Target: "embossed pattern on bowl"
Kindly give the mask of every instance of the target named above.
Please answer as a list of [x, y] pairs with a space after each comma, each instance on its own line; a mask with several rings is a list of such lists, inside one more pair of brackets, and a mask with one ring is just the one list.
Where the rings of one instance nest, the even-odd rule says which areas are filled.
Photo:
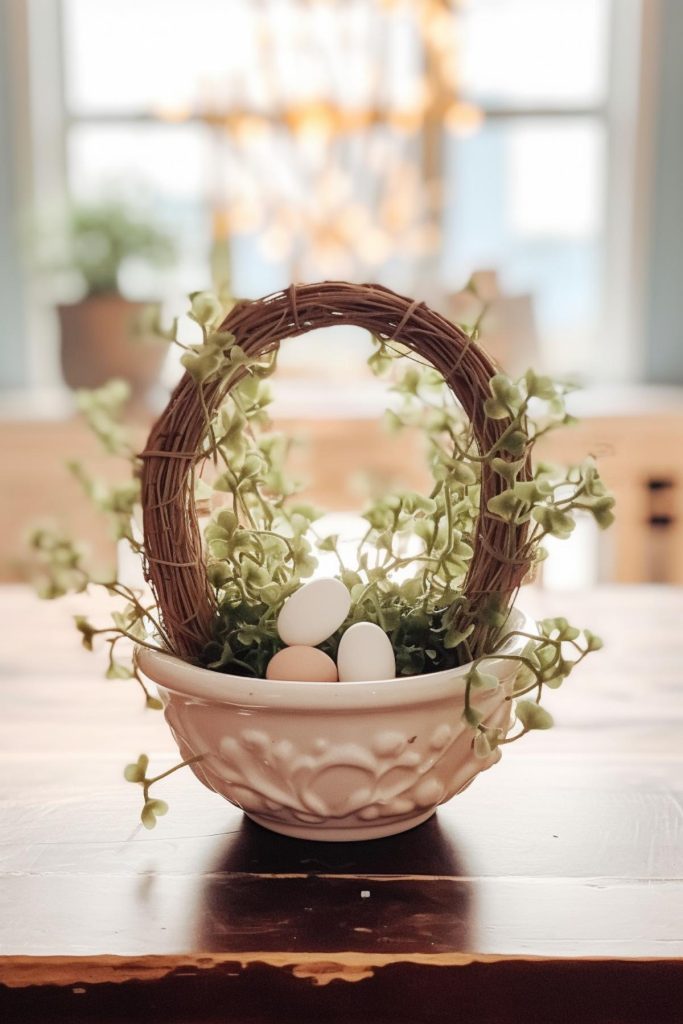
[[[378, 682], [326, 683], [282, 682], [248, 679], [196, 668], [166, 654], [138, 649], [139, 668], [157, 684], [167, 719], [183, 759], [202, 754], [204, 759], [191, 767], [201, 782], [239, 807], [257, 823], [285, 835], [318, 840], [362, 840], [388, 836], [416, 826], [429, 817], [439, 805], [467, 787], [476, 775], [501, 759], [499, 749], [482, 760], [473, 751], [474, 730], [462, 721], [467, 666], [432, 674]], [[486, 662], [486, 671], [497, 675], [500, 685], [473, 698], [487, 725], [509, 730], [511, 716], [510, 694], [516, 663], [500, 659]], [[505, 653], [519, 652], [525, 640], [515, 637]], [[524, 623], [523, 617], [515, 612], [515, 629]]]

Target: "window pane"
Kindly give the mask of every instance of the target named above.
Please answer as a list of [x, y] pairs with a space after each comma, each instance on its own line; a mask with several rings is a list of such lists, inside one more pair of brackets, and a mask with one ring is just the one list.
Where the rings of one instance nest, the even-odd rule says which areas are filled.
[[[144, 206], [170, 230], [179, 245], [179, 264], [173, 273], [166, 268], [161, 272], [166, 286], [194, 289], [208, 284], [208, 262], [210, 247], [210, 215], [207, 205], [208, 185], [206, 180], [211, 164], [207, 138], [200, 125], [96, 125], [84, 124], [72, 126], [68, 139], [70, 191], [76, 200], [98, 200], [108, 195], [132, 200], [137, 207]], [[139, 270], [132, 282], [127, 282], [130, 293], [144, 296], [149, 282], [141, 278]]]
[[183, 109], [194, 99], [204, 77], [208, 82], [224, 62], [232, 39], [240, 37], [243, 50], [248, 52], [250, 40], [244, 37], [241, 24], [245, 5], [241, 2], [224, 3], [219, 0], [196, 0], [190, 5], [184, 0], [66, 0], [64, 14], [68, 105], [74, 113], [105, 112], [132, 112]]
[[[404, 292], [418, 288], [413, 271], [422, 254], [425, 187], [415, 155], [418, 136], [377, 127], [332, 135], [311, 106], [312, 123], [302, 132], [287, 123], [275, 131], [260, 118], [249, 118], [238, 132], [193, 121], [72, 124], [70, 131], [70, 180], [75, 194], [146, 188], [155, 211], [173, 227], [182, 249], [181, 269], [169, 287], [195, 288], [205, 285], [211, 240], [211, 209], [230, 220], [236, 290], [245, 295], [260, 293], [296, 277], [375, 277]], [[64, 0], [69, 103], [73, 114], [176, 113], [179, 117], [204, 104], [296, 108], [296, 101], [319, 95], [353, 106], [369, 99], [407, 102], [417, 81], [415, 4], [380, 4], [375, 0], [348, 0], [302, 5], [283, 0], [255, 4], [245, 0]], [[496, 269], [503, 291], [531, 293], [548, 367], [557, 371], [581, 369], [593, 337], [599, 304], [604, 130], [597, 117], [490, 118], [470, 138], [447, 136], [443, 278], [450, 289], [460, 288], [474, 269]], [[605, 91], [608, 0], [463, 0], [457, 24], [462, 78], [476, 102], [502, 106], [567, 107], [601, 103]], [[258, 32], [260, 12], [265, 12], [278, 42], [269, 64]]]
[[496, 269], [503, 292], [532, 293], [544, 360], [549, 369], [559, 372], [580, 370], [586, 365], [599, 311], [604, 155], [604, 129], [598, 119], [539, 118], [487, 122], [479, 134], [460, 140], [451, 138], [447, 152], [446, 215], [443, 263], [444, 278], [454, 289], [461, 286], [474, 270]]
[[282, 0], [258, 3], [248, 0], [105, 0], [64, 0], [67, 102], [72, 113], [186, 113], [193, 109], [233, 107], [266, 110], [327, 97], [348, 109], [371, 101], [380, 105], [413, 104], [420, 88], [420, 53], [416, 43], [416, 7], [410, 4], [384, 5], [373, 0], [327, 0], [309, 5]]
[[597, 105], [605, 100], [607, 77], [609, 0], [464, 0], [459, 30], [462, 87], [469, 97], [484, 105], [508, 107], [563, 107]]

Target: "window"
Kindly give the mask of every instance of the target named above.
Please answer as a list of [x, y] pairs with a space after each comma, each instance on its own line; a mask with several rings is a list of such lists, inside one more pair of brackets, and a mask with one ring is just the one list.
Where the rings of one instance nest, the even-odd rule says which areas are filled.
[[486, 115], [481, 130], [468, 137], [450, 139], [447, 162], [446, 240], [443, 259], [444, 277], [453, 284], [481, 266], [496, 268], [504, 291], [532, 293], [543, 361], [554, 372], [581, 373], [588, 364], [600, 316], [604, 247], [609, 3], [604, 0], [471, 0], [464, 7], [461, 24], [462, 83], [466, 98], [479, 105]]
[[[313, 97], [326, 96], [345, 117], [372, 102], [383, 110], [410, 111], [419, 98], [422, 73], [416, 3], [381, 4], [371, 0], [305, 5], [286, 0], [265, 3], [167, 0], [64, 0], [65, 98], [68, 117], [68, 173], [71, 190], [81, 196], [128, 188], [142, 195], [179, 236], [183, 256], [172, 284], [179, 292], [207, 284], [207, 253], [230, 225], [236, 290], [251, 296], [281, 286], [292, 276], [375, 276], [402, 290], [423, 292], [433, 270], [424, 249], [429, 211], [417, 140], [397, 119], [380, 127], [361, 126], [333, 144]], [[441, 147], [439, 289], [456, 292], [475, 270], [496, 270], [503, 293], [531, 295], [542, 360], [554, 372], [585, 374], [601, 311], [603, 275], [610, 3], [598, 0], [464, 0], [452, 22], [454, 57], [449, 66], [459, 97], [484, 117], [446, 124]], [[312, 132], [295, 151], [288, 143], [288, 123], [259, 143], [259, 126], [285, 108], [310, 119]], [[294, 235], [285, 209], [303, 209], [314, 173], [325, 202]], [[264, 62], [261, 18], [267, 18], [277, 42]], [[236, 110], [255, 114], [234, 132], [229, 115]], [[380, 218], [395, 222], [395, 237], [375, 229]], [[411, 240], [399, 257], [392, 237]], [[348, 171], [362, 157], [363, 174]], [[348, 260], [340, 260], [343, 233]], [[312, 259], [308, 246], [314, 234], [317, 240]]]
[[[387, 261], [396, 249], [376, 228], [379, 214], [391, 221], [393, 209], [371, 211], [377, 195], [396, 193], [420, 203], [421, 181], [401, 172], [405, 154], [414, 144], [411, 135], [388, 124], [393, 113], [411, 106], [421, 75], [415, 42], [414, 5], [404, 4], [405, 12], [384, 11], [382, 4], [360, 0], [326, 4], [205, 0], [190, 4], [176, 0], [141, 0], [133, 5], [112, 0], [64, 0], [64, 21], [69, 178], [72, 191], [81, 196], [96, 195], [106, 189], [143, 191], [180, 234], [186, 261], [180, 276], [188, 288], [207, 281], [206, 257], [212, 242], [230, 232], [237, 291], [251, 296], [288, 283], [292, 276], [353, 276], [361, 264], [374, 267]], [[390, 226], [395, 234], [411, 227], [400, 221]]]

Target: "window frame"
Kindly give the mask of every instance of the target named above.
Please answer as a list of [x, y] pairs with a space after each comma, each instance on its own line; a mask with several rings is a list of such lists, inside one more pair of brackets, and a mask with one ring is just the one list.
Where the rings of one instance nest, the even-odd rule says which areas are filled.
[[[600, 341], [585, 373], [591, 381], [631, 382], [638, 379], [644, 362], [644, 271], [647, 231], [647, 200], [651, 185], [652, 113], [656, 100], [650, 71], [656, 59], [656, 40], [659, 27], [657, 4], [647, 4], [640, 0], [612, 0], [609, 7], [607, 96], [605, 102], [575, 105], [487, 105], [480, 107], [488, 123], [540, 122], [545, 119], [578, 121], [588, 119], [603, 126], [606, 142], [602, 242], [601, 307], [597, 324]], [[63, 133], [60, 157], [62, 183], [69, 184], [68, 134], [73, 127], [87, 125], [156, 125], [172, 132], [179, 124], [153, 112], [79, 112], [68, 109], [65, 79], [61, 72], [64, 50], [64, 2], [58, 0], [52, 32], [55, 51], [59, 53], [59, 96]], [[201, 116], [189, 113], [183, 124], [203, 121]], [[32, 24], [31, 31], [40, 31], [44, 47], [46, 30]], [[432, 162], [426, 154], [425, 167]]]

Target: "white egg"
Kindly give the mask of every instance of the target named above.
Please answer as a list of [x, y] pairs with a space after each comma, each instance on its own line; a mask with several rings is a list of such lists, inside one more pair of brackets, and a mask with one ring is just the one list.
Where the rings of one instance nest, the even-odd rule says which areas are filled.
[[331, 636], [343, 623], [350, 609], [351, 599], [349, 591], [341, 581], [333, 578], [325, 578], [312, 581], [304, 585], [286, 601], [278, 617], [277, 628], [279, 636], [287, 646], [302, 645], [315, 647]]
[[395, 658], [391, 642], [386, 633], [377, 625], [366, 622], [360, 622], [351, 626], [342, 636], [337, 653], [337, 666], [340, 681], [369, 681], [391, 679], [395, 678], [396, 672]]

